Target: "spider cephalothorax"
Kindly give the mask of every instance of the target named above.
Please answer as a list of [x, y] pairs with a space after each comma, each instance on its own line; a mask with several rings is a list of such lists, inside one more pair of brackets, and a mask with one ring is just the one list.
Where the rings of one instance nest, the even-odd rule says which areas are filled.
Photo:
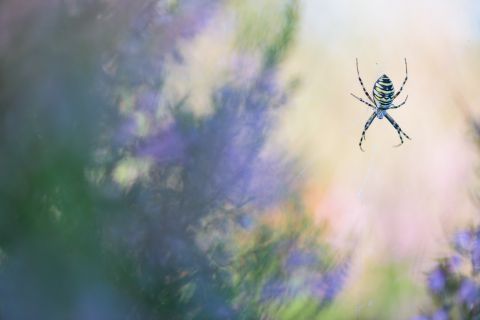
[[359, 145], [361, 150], [363, 151], [362, 147], [362, 143], [365, 138], [365, 133], [375, 118], [383, 119], [384, 115], [387, 119], [397, 131], [401, 141], [398, 146], [404, 143], [402, 133], [406, 138], [410, 139], [407, 134], [405, 134], [399, 126], [387, 112], [386, 110], [398, 108], [405, 104], [408, 98], [408, 95], [404, 101], [397, 106], [393, 104], [394, 99], [401, 93], [408, 78], [407, 62], [405, 58], [406, 76], [404, 81], [398, 92], [395, 93], [393, 84], [389, 77], [385, 74], [378, 78], [373, 87], [373, 99], [369, 94], [365, 88], [359, 72], [358, 63], [358, 58], [356, 62], [358, 78], [364, 92], [370, 102], [364, 100], [352, 94], [350, 94], [360, 101], [366, 104], [375, 110], [367, 121], [364, 127]]

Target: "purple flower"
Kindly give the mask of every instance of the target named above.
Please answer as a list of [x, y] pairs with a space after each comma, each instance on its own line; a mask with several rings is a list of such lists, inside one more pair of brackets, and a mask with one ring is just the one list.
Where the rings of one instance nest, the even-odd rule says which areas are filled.
[[326, 301], [330, 301], [334, 299], [342, 288], [345, 282], [346, 276], [348, 269], [348, 264], [344, 263], [343, 265], [336, 266], [333, 270], [327, 273], [315, 280], [308, 281], [312, 288], [311, 289], [312, 294]]
[[430, 318], [428, 316], [424, 315], [418, 315], [416, 316], [410, 320], [430, 320]]
[[348, 270], [348, 263], [344, 263], [343, 265], [338, 266], [326, 276], [326, 287], [327, 289], [325, 293], [325, 300], [333, 300], [337, 295], [343, 287], [345, 282]]
[[475, 242], [471, 252], [471, 259], [473, 271], [476, 275], [479, 271], [480, 273], [480, 241], [478, 238]]
[[448, 259], [448, 265], [450, 271], [455, 272], [459, 271], [460, 268], [462, 264], [462, 260], [461, 256], [457, 255], [455, 255]]
[[444, 309], [440, 309], [433, 314], [432, 319], [433, 320], [447, 320], [449, 319], [449, 315], [447, 311]]
[[437, 268], [431, 272], [428, 277], [428, 286], [431, 291], [435, 294], [439, 294], [440, 293], [444, 290], [446, 283], [446, 276], [445, 271], [439, 268]]
[[136, 108], [150, 115], [154, 115], [157, 110], [156, 110], [158, 103], [159, 96], [158, 92], [157, 92], [153, 90], [145, 90], [145, 92], [141, 92], [143, 93], [137, 95], [135, 101]]
[[285, 297], [287, 291], [286, 284], [281, 281], [277, 280], [271, 280], [263, 287], [262, 294], [262, 299], [265, 300], [274, 300], [276, 299]]
[[265, 94], [257, 88], [251, 89], [238, 86], [225, 86], [217, 91], [213, 102], [218, 108], [216, 113], [210, 117], [205, 119], [194, 135], [196, 139], [195, 146], [200, 150], [204, 150], [202, 154], [198, 153], [195, 159], [198, 165], [213, 168], [212, 164], [215, 164], [214, 170], [206, 174], [211, 182], [209, 192], [216, 194], [221, 194], [235, 206], [243, 206], [247, 204], [260, 208], [264, 208], [276, 203], [286, 195], [290, 189], [293, 175], [289, 173], [289, 161], [273, 148], [267, 148], [267, 138], [272, 126], [277, 111], [268, 106], [275, 103], [269, 99], [267, 105], [245, 101], [252, 96]]
[[176, 128], [176, 127], [172, 125], [161, 131], [157, 134], [146, 139], [148, 140], [139, 148], [138, 153], [139, 156], [147, 156], [153, 158], [156, 163], [163, 164], [174, 161], [178, 162], [183, 160], [186, 147], [186, 143], [183, 137]]
[[298, 268], [304, 267], [313, 266], [318, 262], [318, 258], [313, 254], [309, 253], [299, 250], [292, 250], [287, 257], [285, 264], [285, 266], [288, 271], [292, 271]]
[[471, 250], [473, 242], [473, 236], [471, 232], [469, 231], [459, 231], [454, 237], [454, 244], [456, 249], [461, 252], [468, 252]]
[[465, 279], [462, 283], [458, 292], [458, 297], [460, 301], [461, 302], [466, 304], [469, 305], [473, 304], [479, 295], [479, 289], [474, 282], [468, 279]]

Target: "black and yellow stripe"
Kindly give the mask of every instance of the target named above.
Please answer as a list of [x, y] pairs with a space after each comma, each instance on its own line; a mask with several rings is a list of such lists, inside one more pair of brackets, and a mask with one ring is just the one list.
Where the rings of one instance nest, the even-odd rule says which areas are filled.
[[392, 81], [390, 80], [388, 76], [384, 75], [383, 75], [375, 82], [373, 90], [374, 99], [383, 107], [387, 107], [390, 106], [393, 100], [394, 94], [394, 89]]

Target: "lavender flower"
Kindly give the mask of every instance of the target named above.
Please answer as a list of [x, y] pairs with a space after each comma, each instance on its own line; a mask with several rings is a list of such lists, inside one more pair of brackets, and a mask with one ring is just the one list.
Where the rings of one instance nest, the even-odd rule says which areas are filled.
[[263, 288], [261, 296], [263, 301], [264, 300], [281, 300], [286, 297], [286, 295], [288, 291], [286, 283], [282, 281], [278, 280], [270, 280]]
[[447, 311], [444, 309], [439, 309], [441, 310], [437, 310], [432, 316], [431, 320], [448, 320], [450, 319], [448, 311]]
[[459, 271], [459, 270], [463, 263], [462, 257], [459, 255], [453, 255], [452, 257], [448, 259], [448, 270], [455, 272]]
[[474, 273], [477, 274], [480, 272], [480, 243], [477, 242], [472, 250], [471, 254], [471, 258], [472, 268]]
[[410, 320], [431, 320], [431, 318], [425, 315], [418, 315], [414, 317]]
[[471, 250], [473, 242], [473, 236], [471, 231], [461, 231], [454, 235], [454, 244], [456, 249], [461, 252], [468, 252]]
[[310, 253], [300, 250], [292, 250], [288, 255], [285, 262], [285, 269], [291, 272], [299, 268], [306, 267], [312, 267], [318, 263], [318, 256], [314, 253]]
[[445, 288], [447, 280], [445, 271], [441, 268], [436, 268], [429, 274], [428, 279], [428, 288], [435, 294], [440, 294]]
[[[449, 319], [449, 312], [460, 315], [460, 319], [476, 319], [480, 314], [480, 284], [477, 278], [477, 275], [480, 269], [480, 247], [479, 234], [478, 230], [471, 229], [459, 232], [454, 236], [453, 245], [457, 252], [448, 258], [441, 259], [439, 265], [427, 276], [427, 285], [433, 297], [437, 311], [430, 315], [428, 319], [435, 320]], [[467, 268], [468, 262], [472, 268]]]
[[461, 284], [458, 293], [458, 298], [460, 302], [465, 304], [467, 305], [471, 305], [476, 302], [475, 301], [480, 295], [480, 290], [477, 284], [473, 281], [469, 279], [465, 279]]
[[338, 294], [343, 287], [345, 282], [348, 270], [348, 263], [343, 263], [342, 265], [338, 266], [333, 270], [326, 275], [325, 282], [326, 286], [325, 297], [324, 297], [326, 301], [332, 301]]
[[175, 163], [180, 164], [184, 161], [187, 144], [186, 140], [179, 131], [175, 125], [171, 125], [160, 131], [151, 138], [146, 141], [142, 146], [138, 148], [137, 155], [144, 158], [146, 156], [152, 158], [158, 165], [162, 165], [170, 163]]

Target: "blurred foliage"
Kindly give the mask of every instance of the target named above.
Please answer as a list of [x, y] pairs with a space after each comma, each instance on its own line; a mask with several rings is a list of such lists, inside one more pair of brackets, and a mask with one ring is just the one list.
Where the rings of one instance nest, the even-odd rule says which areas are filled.
[[[298, 24], [299, 14], [299, 5], [297, 1], [288, 0], [276, 1], [267, 1], [261, 2], [248, 0], [246, 1], [232, 1], [234, 7], [237, 12], [240, 20], [237, 40], [237, 44], [240, 48], [248, 50], [258, 50], [259, 48], [265, 53], [264, 62], [266, 66], [273, 66], [279, 63], [284, 56], [287, 50], [291, 45]], [[277, 5], [280, 1], [281, 5]], [[271, 4], [278, 3], [275, 5]]]
[[476, 319], [480, 318], [480, 282], [478, 277], [480, 270], [480, 230], [476, 229], [470, 229], [470, 230], [458, 232], [454, 238], [454, 242], [455, 253], [450, 257], [444, 258], [440, 260], [435, 268], [428, 273], [427, 282], [428, 288], [432, 299], [433, 305], [424, 311], [421, 316], [416, 317], [416, 319]]
[[[465, 319], [473, 320], [480, 319], [480, 228], [477, 226], [464, 230], [458, 231], [454, 236], [452, 240], [453, 252], [451, 256], [440, 259], [437, 264], [427, 275], [427, 285], [431, 299], [431, 305], [425, 308], [415, 319], [420, 320]], [[479, 145], [480, 139], [480, 133], [478, 123], [473, 120], [472, 127], [476, 144]], [[478, 194], [474, 192], [474, 200], [478, 200]]]
[[[344, 294], [341, 298], [334, 301], [331, 306], [322, 313], [320, 319], [404, 319], [412, 312], [408, 309], [411, 305], [411, 297], [417, 293], [418, 289], [414, 286], [405, 266], [399, 264], [386, 264], [378, 263], [372, 271], [372, 275], [362, 276], [361, 281], [352, 286], [361, 289], [362, 295], [351, 297]], [[350, 279], [354, 276], [350, 274]]]
[[242, 307], [243, 312], [242, 319], [315, 319], [320, 317], [322, 312], [333, 300], [344, 284], [348, 267], [345, 257], [335, 256], [328, 246], [321, 242], [322, 236], [320, 228], [315, 226], [310, 217], [300, 206], [296, 205], [288, 210], [273, 223], [268, 221], [260, 224], [253, 229], [240, 232], [232, 245], [232, 260], [225, 269], [233, 275], [233, 283], [234, 303]]
[[[225, 319], [257, 317], [289, 319], [300, 314], [312, 315], [335, 296], [344, 274], [327, 262], [328, 251], [313, 234], [302, 240], [308, 224], [301, 212], [291, 211], [295, 221], [292, 231], [285, 226], [279, 230], [256, 222], [261, 214], [282, 206], [295, 191], [294, 161], [269, 147], [268, 139], [278, 114], [287, 103], [290, 92], [277, 80], [276, 69], [292, 43], [298, 19], [298, 5], [295, 1], [269, 4], [273, 15], [266, 21], [248, 13], [239, 15], [237, 37], [255, 39], [255, 30], [268, 30], [268, 35], [248, 50], [254, 50], [260, 65], [248, 83], [223, 83], [211, 91], [212, 114], [199, 118], [193, 113], [188, 96], [178, 100], [167, 101], [164, 83], [169, 76], [167, 64], [185, 64], [179, 44], [193, 39], [226, 5], [215, 0], [203, 1], [51, 1], [39, 2], [4, 1], [0, 5], [0, 25], [0, 167], [0, 314], [2, 319]], [[290, 291], [311, 276], [318, 278], [315, 294], [303, 294], [285, 304], [282, 296], [265, 299], [269, 284], [281, 281]], [[220, 254], [235, 262], [227, 268], [218, 265], [217, 256], [209, 254], [209, 249], [233, 241], [232, 229], [248, 228], [252, 241], [233, 250], [219, 250]], [[297, 245], [301, 253], [319, 260], [293, 278], [283, 271], [285, 261]]]

